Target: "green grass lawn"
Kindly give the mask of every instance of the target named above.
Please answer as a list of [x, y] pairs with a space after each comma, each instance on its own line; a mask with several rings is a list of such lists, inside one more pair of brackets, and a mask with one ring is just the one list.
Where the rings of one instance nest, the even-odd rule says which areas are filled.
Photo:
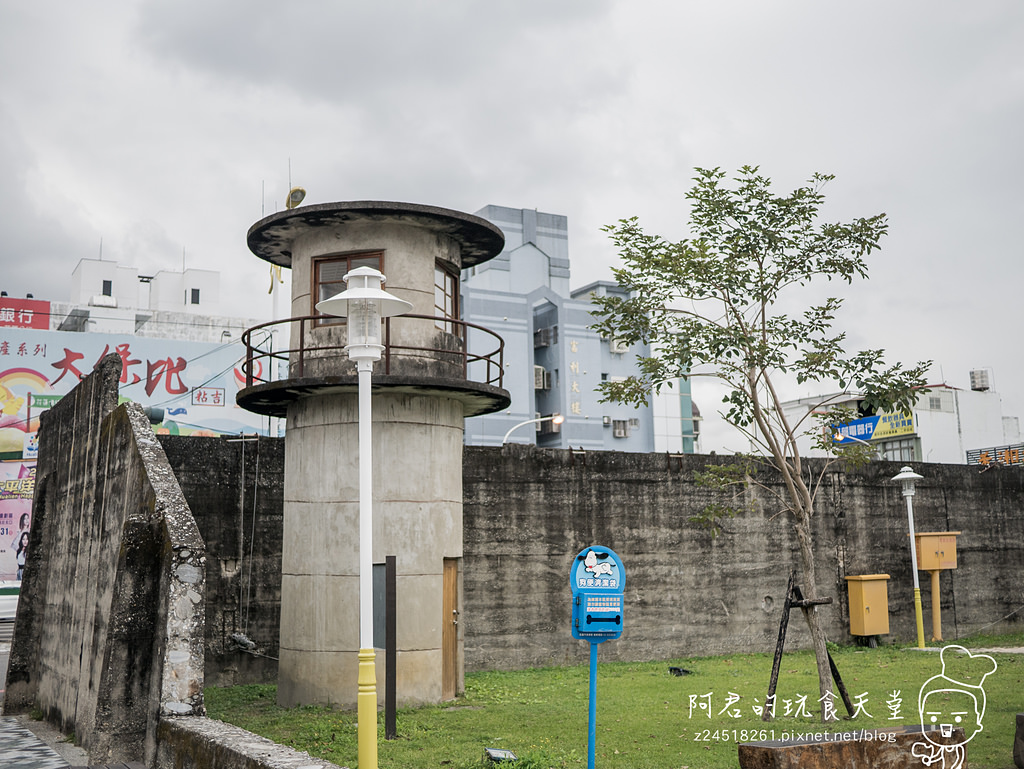
[[[910, 647], [888, 646], [876, 648], [832, 647], [831, 651], [850, 696], [863, 710], [850, 720], [838, 695], [834, 703], [841, 720], [829, 725], [820, 724], [815, 666], [811, 652], [788, 652], [783, 659], [774, 721], [764, 723], [754, 712], [764, 700], [772, 664], [772, 655], [738, 655], [667, 660], [657, 663], [599, 663], [597, 683], [596, 766], [611, 769], [661, 769], [738, 767], [736, 742], [815, 732], [918, 724], [917, 697], [923, 683], [941, 672], [940, 654]], [[383, 713], [380, 718], [379, 765], [388, 769], [461, 769], [481, 766], [484, 747], [507, 748], [520, 756], [519, 767], [586, 767], [589, 667], [585, 666], [467, 674], [465, 695], [447, 704], [398, 711], [396, 741], [383, 739]], [[208, 688], [206, 699], [209, 715], [344, 766], [356, 766], [356, 713], [319, 707], [278, 708], [275, 686]], [[967, 746], [970, 769], [1013, 769], [1012, 752], [1016, 713], [1024, 711], [1024, 655], [992, 654], [999, 668], [985, 680], [987, 703], [982, 730]], [[980, 637], [955, 642], [974, 649], [992, 646], [1024, 646], [1024, 634], [999, 637]], [[802, 696], [810, 718], [795, 712]], [[671, 676], [669, 666], [685, 668], [690, 674]]]

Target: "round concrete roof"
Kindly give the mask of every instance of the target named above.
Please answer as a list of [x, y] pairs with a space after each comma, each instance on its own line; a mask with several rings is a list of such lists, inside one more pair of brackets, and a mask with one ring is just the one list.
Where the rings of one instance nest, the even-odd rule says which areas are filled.
[[257, 222], [248, 230], [247, 243], [251, 251], [262, 259], [284, 267], [292, 267], [292, 247], [296, 238], [311, 230], [362, 221], [389, 222], [414, 225], [452, 237], [461, 244], [462, 267], [471, 267], [499, 255], [504, 245], [504, 235], [499, 228], [481, 217], [443, 208], [418, 204], [378, 201], [354, 201], [329, 203], [304, 206], [276, 213]]

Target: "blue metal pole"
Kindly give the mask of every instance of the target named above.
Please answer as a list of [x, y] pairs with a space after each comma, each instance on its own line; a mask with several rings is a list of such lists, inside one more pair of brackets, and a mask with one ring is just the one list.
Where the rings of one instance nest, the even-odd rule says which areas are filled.
[[589, 691], [589, 712], [588, 735], [588, 769], [594, 769], [595, 763], [596, 721], [596, 677], [597, 655], [598, 643], [590, 642], [590, 668]]

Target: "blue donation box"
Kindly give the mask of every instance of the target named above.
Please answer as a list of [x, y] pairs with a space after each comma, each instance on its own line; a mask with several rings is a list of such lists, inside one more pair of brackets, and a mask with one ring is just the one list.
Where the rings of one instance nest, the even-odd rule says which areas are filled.
[[621, 559], [610, 548], [593, 546], [582, 550], [573, 562], [570, 579], [573, 599], [572, 610], [572, 634], [575, 639], [598, 643], [619, 638], [623, 628], [623, 604], [625, 575]]

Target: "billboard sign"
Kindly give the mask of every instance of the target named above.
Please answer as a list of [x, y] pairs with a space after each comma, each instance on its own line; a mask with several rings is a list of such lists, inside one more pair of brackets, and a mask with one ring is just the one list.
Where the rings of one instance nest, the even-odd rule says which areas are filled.
[[73, 389], [103, 357], [112, 353], [120, 356], [123, 366], [119, 390], [120, 400], [130, 400], [162, 410], [165, 418], [155, 429], [159, 433], [186, 435], [268, 434], [268, 418], [243, 410], [235, 404], [235, 395], [245, 382], [240, 370], [245, 348], [239, 341], [221, 344], [117, 335], [35, 330], [30, 328], [0, 327], [0, 458], [27, 458], [35, 445], [30, 437], [38, 430], [40, 415]]
[[844, 424], [835, 426], [832, 438], [834, 442], [841, 442], [845, 439], [853, 439], [861, 441], [881, 440], [914, 435], [916, 432], [913, 415], [908, 413], [892, 414], [888, 412], [878, 415], [850, 421]]

